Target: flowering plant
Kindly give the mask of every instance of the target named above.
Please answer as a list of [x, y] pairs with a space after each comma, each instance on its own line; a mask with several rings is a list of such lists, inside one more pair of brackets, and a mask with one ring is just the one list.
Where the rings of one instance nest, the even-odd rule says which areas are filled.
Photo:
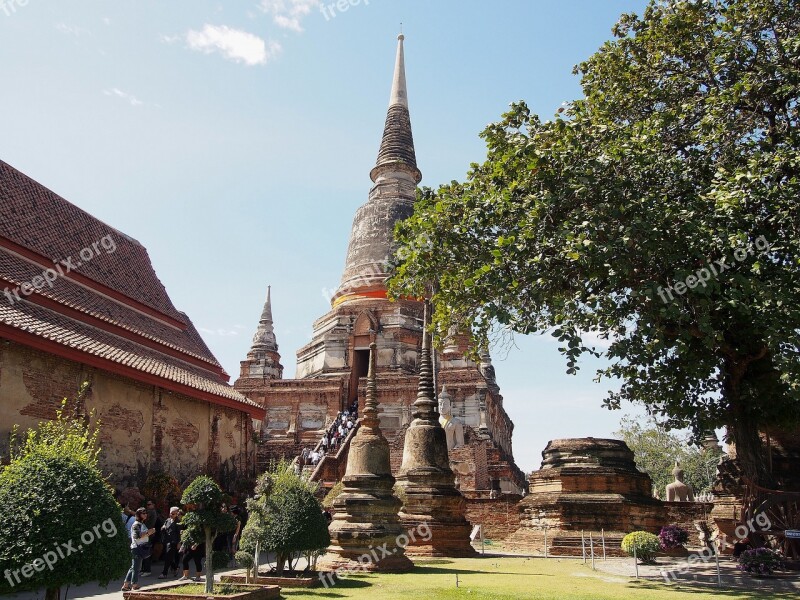
[[667, 550], [680, 547], [687, 543], [689, 539], [688, 531], [677, 525], [670, 525], [662, 527], [659, 534], [660, 545], [662, 550]]
[[770, 575], [777, 569], [782, 568], [783, 564], [782, 556], [779, 553], [767, 548], [747, 549], [740, 556], [738, 562], [738, 569], [753, 575]]

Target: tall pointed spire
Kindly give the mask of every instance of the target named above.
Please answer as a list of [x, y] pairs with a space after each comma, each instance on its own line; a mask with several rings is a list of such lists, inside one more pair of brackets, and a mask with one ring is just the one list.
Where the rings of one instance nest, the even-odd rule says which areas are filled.
[[455, 486], [455, 476], [450, 466], [446, 434], [435, 411], [437, 407], [433, 377], [430, 335], [427, 330], [428, 324], [428, 305], [426, 301], [423, 323], [423, 339], [420, 357], [420, 369], [417, 399], [414, 404], [414, 419], [406, 432], [402, 463], [397, 481], [404, 490], [404, 503], [399, 516], [405, 527], [410, 531], [424, 523], [430, 532], [427, 541], [414, 541], [406, 549], [410, 556], [474, 556], [475, 552], [470, 543], [470, 526], [465, 517], [465, 500]]
[[[407, 532], [399, 521], [398, 513], [401, 503], [393, 494], [395, 479], [392, 475], [389, 443], [380, 429], [379, 404], [377, 389], [377, 345], [373, 342], [370, 346], [368, 377], [365, 407], [358, 430], [350, 443], [342, 492], [334, 501], [335, 516], [330, 528], [331, 543], [326, 553], [319, 561], [318, 568], [322, 571], [356, 570], [390, 572], [408, 572], [414, 565], [405, 555], [403, 546], [396, 541]], [[384, 550], [381, 557], [370, 553], [376, 548]], [[364, 562], [363, 556], [371, 558]]]
[[417, 185], [423, 177], [417, 166], [408, 102], [408, 96], [405, 67], [404, 42], [405, 37], [402, 33], [399, 37], [389, 106], [382, 139], [375, 167], [370, 171], [370, 177], [374, 184], [370, 192], [368, 202], [359, 208], [354, 218], [345, 266], [340, 286], [332, 300], [334, 306], [348, 301], [366, 298], [385, 297], [390, 259], [394, 250], [394, 227], [397, 222], [407, 218], [413, 214]]
[[403, 44], [405, 37], [402, 33], [398, 37], [399, 42], [398, 44], [393, 82], [389, 105], [390, 106], [398, 104], [409, 108], [405, 70], [404, 51]]
[[399, 34], [398, 43], [392, 87], [384, 132], [377, 162], [370, 175], [371, 179], [376, 183], [381, 175], [387, 171], [394, 176], [411, 176], [416, 184], [421, 181], [422, 176], [417, 167], [409, 109], [405, 67], [404, 48], [405, 35]]

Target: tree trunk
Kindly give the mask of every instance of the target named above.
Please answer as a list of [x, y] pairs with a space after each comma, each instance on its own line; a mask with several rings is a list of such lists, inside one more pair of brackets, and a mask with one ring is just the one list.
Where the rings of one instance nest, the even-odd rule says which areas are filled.
[[60, 600], [60, 587], [58, 588], [46, 588], [45, 600]]
[[213, 593], [214, 577], [212, 555], [213, 557], [213, 544], [212, 531], [211, 527], [205, 527], [206, 553], [206, 571], [205, 592], [209, 594]]
[[286, 555], [282, 553], [277, 553], [276, 558], [276, 572], [279, 577], [283, 575], [285, 562], [286, 562]]
[[738, 462], [742, 473], [749, 483], [766, 487], [771, 483], [771, 476], [764, 460], [764, 451], [760, 436], [759, 423], [752, 413], [751, 407], [748, 399], [742, 397], [741, 384], [747, 370], [747, 363], [728, 365], [726, 381], [724, 392], [731, 416], [730, 428]]

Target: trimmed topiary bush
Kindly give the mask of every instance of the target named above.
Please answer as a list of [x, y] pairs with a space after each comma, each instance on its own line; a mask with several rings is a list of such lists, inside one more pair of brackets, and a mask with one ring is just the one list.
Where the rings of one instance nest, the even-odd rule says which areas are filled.
[[276, 572], [281, 576], [287, 564], [291, 571], [300, 557], [304, 555], [308, 557], [313, 569], [315, 565], [315, 558], [325, 550], [330, 543], [327, 523], [320, 503], [315, 496], [317, 485], [298, 475], [289, 463], [282, 461], [261, 476], [256, 486], [256, 496], [248, 502], [250, 518], [244, 530], [240, 547], [249, 552], [253, 551], [257, 542], [261, 548], [276, 553]]
[[643, 531], [638, 531], [629, 534], [624, 537], [621, 544], [621, 549], [630, 556], [635, 556], [643, 563], [650, 563], [654, 562], [656, 554], [659, 550], [661, 546], [659, 537], [651, 533]]
[[65, 417], [63, 407], [54, 421], [40, 423], [38, 427], [27, 432], [23, 443], [18, 445], [12, 440], [10, 464], [0, 470], [0, 505], [4, 514], [0, 520], [0, 564], [3, 572], [0, 581], [0, 593], [15, 593], [45, 588], [47, 600], [58, 598], [62, 587], [96, 581], [105, 584], [124, 575], [131, 562], [131, 555], [119, 504], [115, 501], [113, 492], [98, 467], [98, 428], [89, 428], [88, 419]]
[[668, 550], [681, 547], [689, 541], [689, 532], [677, 525], [663, 526], [659, 534], [660, 545], [662, 550]]
[[246, 583], [250, 583], [250, 578], [253, 573], [253, 569], [255, 565], [254, 556], [248, 552], [243, 550], [241, 550], [235, 553], [235, 559], [238, 566], [242, 568], [246, 569]]
[[223, 493], [219, 486], [209, 476], [200, 476], [190, 483], [184, 492], [181, 501], [189, 511], [182, 521], [185, 528], [181, 539], [198, 541], [205, 540], [206, 554], [206, 582], [205, 589], [206, 593], [213, 593], [215, 562], [214, 564], [212, 543], [215, 536], [219, 533], [223, 533], [234, 530], [236, 526], [236, 521], [232, 514], [222, 512]]

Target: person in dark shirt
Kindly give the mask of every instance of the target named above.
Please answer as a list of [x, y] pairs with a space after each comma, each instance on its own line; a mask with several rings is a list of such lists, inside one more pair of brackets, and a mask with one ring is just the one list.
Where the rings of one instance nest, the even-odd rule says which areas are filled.
[[173, 577], [177, 577], [178, 561], [178, 551], [180, 543], [180, 533], [182, 527], [180, 523], [180, 512], [178, 507], [171, 507], [169, 517], [164, 523], [161, 528], [161, 542], [165, 545], [164, 560], [164, 566], [159, 579], [166, 579], [168, 575], [168, 571], [172, 569]]

